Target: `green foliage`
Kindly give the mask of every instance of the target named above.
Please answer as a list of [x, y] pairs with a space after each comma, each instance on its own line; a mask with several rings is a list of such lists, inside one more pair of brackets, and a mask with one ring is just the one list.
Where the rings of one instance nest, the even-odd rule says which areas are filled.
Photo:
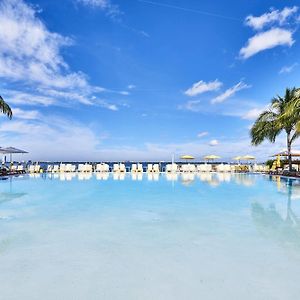
[[275, 160], [274, 159], [270, 159], [265, 162], [266, 166], [269, 166], [267, 167], [271, 168]]
[[6, 115], [7, 115], [8, 118], [11, 119], [13, 114], [11, 109], [9, 105], [5, 102], [3, 98], [0, 95], [0, 112]]

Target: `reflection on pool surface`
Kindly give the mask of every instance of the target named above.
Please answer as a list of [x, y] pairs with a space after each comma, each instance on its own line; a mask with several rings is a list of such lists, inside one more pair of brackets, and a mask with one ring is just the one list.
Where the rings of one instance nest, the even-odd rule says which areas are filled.
[[300, 290], [298, 279], [300, 275], [300, 181], [260, 175], [211, 173], [193, 174], [76, 174], [66, 173], [49, 175], [41, 174], [23, 176], [0, 181], [0, 299], [243, 299], [298, 299]]

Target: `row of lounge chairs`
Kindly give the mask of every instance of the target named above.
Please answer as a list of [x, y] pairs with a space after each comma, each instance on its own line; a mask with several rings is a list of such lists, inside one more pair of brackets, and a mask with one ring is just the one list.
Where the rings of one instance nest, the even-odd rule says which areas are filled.
[[[73, 172], [86, 173], [94, 172], [99, 173], [106, 173], [111, 171], [115, 173], [125, 173], [129, 171], [133, 173], [143, 173], [144, 169], [142, 163], [133, 163], [130, 168], [126, 169], [126, 165], [122, 163], [114, 164], [113, 165], [111, 170], [109, 164], [101, 163], [94, 165], [89, 163], [76, 165], [72, 164], [65, 164], [61, 163], [61, 164], [48, 165], [44, 171], [39, 164], [32, 164], [26, 169], [30, 173], [39, 173], [45, 171], [49, 173], [75, 173]], [[163, 171], [167, 173], [175, 173], [179, 172], [183, 173], [206, 172], [263, 172], [267, 173], [270, 169], [263, 165], [256, 165], [251, 166], [247, 165], [240, 165], [220, 164], [216, 165], [208, 164], [185, 164], [179, 165], [175, 163], [171, 164], [166, 164], [165, 170], [162, 170], [159, 164], [147, 164], [145, 171], [148, 173], [159, 173]], [[14, 165], [7, 169], [6, 173], [10, 172], [10, 174], [25, 173], [25, 169], [23, 165]]]

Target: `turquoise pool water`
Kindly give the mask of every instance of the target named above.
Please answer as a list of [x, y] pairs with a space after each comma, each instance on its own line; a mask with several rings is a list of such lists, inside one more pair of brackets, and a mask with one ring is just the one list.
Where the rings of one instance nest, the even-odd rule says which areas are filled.
[[211, 174], [177, 176], [145, 176], [132, 178], [130, 174], [124, 177], [93, 175], [24, 176], [0, 181], [0, 299], [123, 299], [164, 299], [263, 299], [299, 299], [300, 289], [300, 182], [261, 175], [237, 175]]

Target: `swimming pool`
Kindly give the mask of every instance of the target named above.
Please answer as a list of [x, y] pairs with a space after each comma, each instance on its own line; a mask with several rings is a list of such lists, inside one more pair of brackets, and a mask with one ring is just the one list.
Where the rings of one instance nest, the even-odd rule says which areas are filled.
[[299, 298], [300, 258], [300, 181], [259, 175], [241, 174], [159, 175], [155, 176], [139, 175], [132, 178], [130, 174], [125, 176], [111, 175], [41, 174], [0, 180], [0, 299], [190, 299], [295, 299]]

